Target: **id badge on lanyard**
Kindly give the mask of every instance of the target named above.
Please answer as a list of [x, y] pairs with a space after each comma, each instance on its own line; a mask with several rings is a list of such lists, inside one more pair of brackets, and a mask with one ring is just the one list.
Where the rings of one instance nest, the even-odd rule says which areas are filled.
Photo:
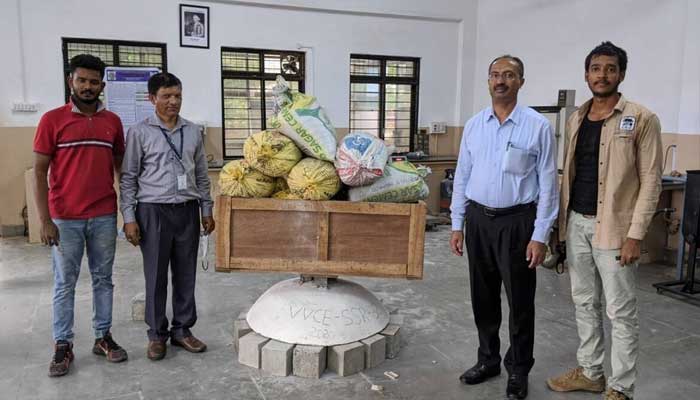
[[[179, 130], [180, 136], [180, 146], [179, 153], [167, 132], [161, 127], [161, 130], [167, 142], [175, 154], [184, 170], [184, 165], [182, 161], [183, 154], [184, 140], [184, 136], [182, 126]], [[186, 190], [188, 187], [186, 174], [181, 174], [177, 176], [177, 187], [178, 191]]]
[[177, 176], [177, 182], [178, 190], [186, 190], [187, 188], [187, 176], [186, 174], [182, 174]]

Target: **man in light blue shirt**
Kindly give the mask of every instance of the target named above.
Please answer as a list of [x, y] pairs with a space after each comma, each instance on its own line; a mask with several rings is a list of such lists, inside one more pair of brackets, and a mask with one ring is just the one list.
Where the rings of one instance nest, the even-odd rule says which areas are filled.
[[508, 399], [525, 399], [528, 391], [527, 375], [534, 364], [533, 355], [536, 275], [535, 269], [544, 259], [549, 232], [558, 214], [558, 201], [555, 139], [551, 126], [547, 119], [530, 108], [517, 104], [517, 95], [524, 82], [524, 65], [518, 57], [507, 55], [496, 58], [490, 65], [488, 83], [493, 105], [471, 118], [465, 126], [455, 175], [451, 208], [452, 222], [451, 251], [461, 257], [465, 241], [469, 261], [470, 283], [473, 313], [479, 336], [478, 362], [459, 378], [464, 384], [477, 384], [500, 373], [500, 351], [499, 330], [501, 322], [501, 283], [505, 288], [510, 309], [510, 347], [505, 355], [504, 364], [509, 374], [506, 392]]

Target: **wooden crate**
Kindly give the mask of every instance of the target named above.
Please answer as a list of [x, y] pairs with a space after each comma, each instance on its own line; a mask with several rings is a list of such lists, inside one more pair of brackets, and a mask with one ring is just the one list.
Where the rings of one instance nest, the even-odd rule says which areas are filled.
[[216, 270], [224, 272], [237, 271], [267, 271], [290, 272], [311, 275], [342, 275], [422, 279], [423, 267], [426, 206], [423, 202], [415, 204], [280, 200], [271, 198], [251, 199], [234, 198], [222, 195], [217, 198], [216, 219]]

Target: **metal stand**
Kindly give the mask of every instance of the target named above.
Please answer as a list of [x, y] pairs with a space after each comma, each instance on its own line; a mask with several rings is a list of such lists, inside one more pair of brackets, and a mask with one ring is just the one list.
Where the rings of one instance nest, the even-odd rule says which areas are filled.
[[657, 283], [653, 285], [657, 290], [657, 292], [661, 294], [665, 292], [669, 292], [686, 298], [700, 302], [700, 296], [695, 296], [700, 293], [700, 280], [695, 279], [695, 275], [697, 263], [697, 249], [698, 245], [695, 243], [691, 243], [689, 254], [686, 279]]
[[[685, 185], [685, 191], [682, 221], [681, 238], [677, 263], [678, 269], [678, 279], [674, 281], [664, 282], [654, 284], [658, 293], [671, 293], [700, 303], [700, 282], [695, 278], [698, 254], [697, 250], [700, 245], [700, 170], [695, 171], [687, 171], [687, 179]], [[683, 279], [683, 255], [686, 242], [689, 246], [689, 255], [687, 263], [686, 273], [685, 279]]]
[[331, 346], [349, 343], [365, 339], [383, 330], [389, 322], [389, 314], [381, 302], [370, 292], [359, 284], [334, 277], [305, 275], [300, 277], [279, 282], [267, 290], [255, 303], [247, 313], [247, 321], [253, 331], [266, 337], [287, 343], [322, 346]]

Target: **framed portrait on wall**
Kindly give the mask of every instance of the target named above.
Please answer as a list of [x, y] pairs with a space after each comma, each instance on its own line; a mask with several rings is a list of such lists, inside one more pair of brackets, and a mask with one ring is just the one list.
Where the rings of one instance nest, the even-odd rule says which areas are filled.
[[180, 4], [179, 8], [180, 24], [180, 47], [209, 48], [210, 17], [209, 12], [209, 7]]

